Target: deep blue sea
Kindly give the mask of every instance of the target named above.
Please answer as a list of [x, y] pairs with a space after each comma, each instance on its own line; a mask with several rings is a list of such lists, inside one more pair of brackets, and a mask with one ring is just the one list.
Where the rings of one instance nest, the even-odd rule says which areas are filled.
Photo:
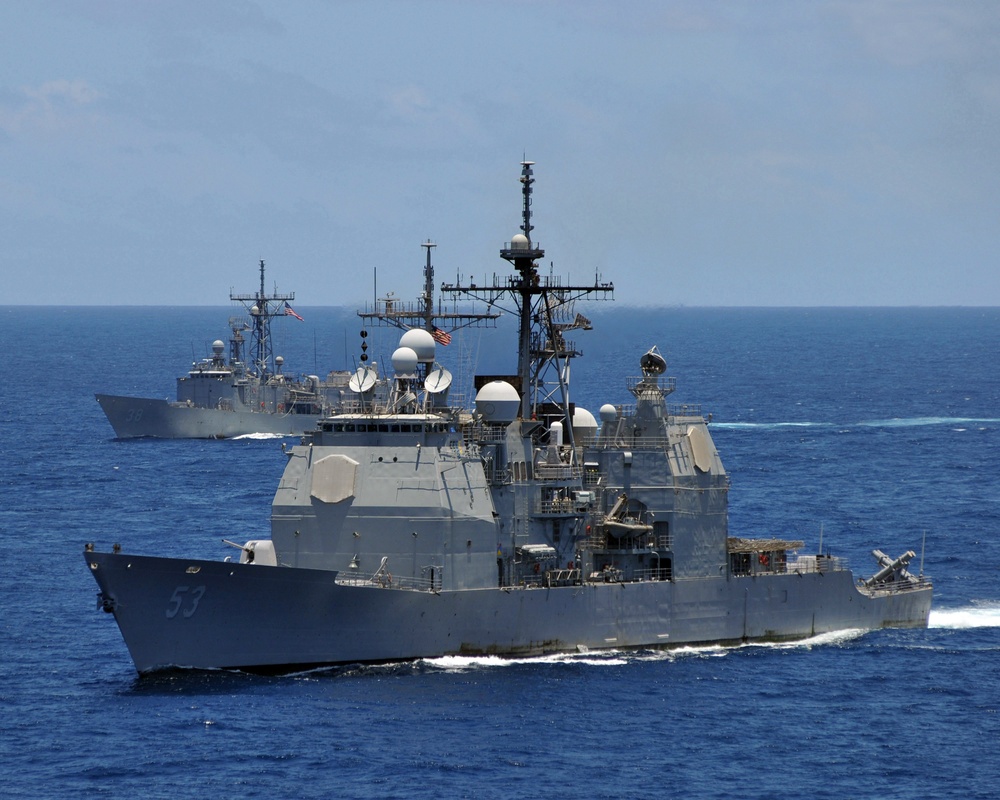
[[[872, 547], [897, 555], [913, 548], [936, 585], [930, 629], [837, 634], [794, 645], [603, 653], [523, 660], [444, 659], [375, 667], [348, 667], [290, 677], [188, 672], [138, 679], [112, 617], [95, 609], [96, 585], [81, 556], [86, 541], [146, 554], [221, 558], [231, 553], [221, 539], [241, 541], [267, 533], [269, 505], [284, 464], [280, 440], [249, 438], [227, 441], [117, 441], [93, 396], [97, 392], [173, 397], [175, 378], [227, 333], [228, 308], [0, 308], [0, 342], [5, 363], [0, 391], [0, 542], [0, 792], [11, 798], [624, 798], [996, 798], [1000, 786], [1000, 309], [631, 309], [604, 304], [586, 309], [596, 329], [573, 336], [585, 355], [574, 364], [575, 401], [596, 413], [602, 403], [630, 403], [623, 378], [638, 374], [638, 356], [657, 343], [677, 381], [676, 402], [702, 404], [731, 480], [731, 535], [792, 537], [847, 557], [859, 576], [873, 573]], [[360, 338], [352, 311], [296, 307], [306, 321], [282, 320], [275, 339], [288, 371], [314, 373], [351, 366]], [[502, 330], [464, 333], [438, 357], [457, 373], [514, 371], [515, 339]]]

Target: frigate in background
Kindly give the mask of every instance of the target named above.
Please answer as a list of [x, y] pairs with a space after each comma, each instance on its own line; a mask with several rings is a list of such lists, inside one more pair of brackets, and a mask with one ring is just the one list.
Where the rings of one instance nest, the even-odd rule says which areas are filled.
[[602, 405], [597, 418], [570, 399], [569, 364], [580, 354], [566, 333], [590, 324], [570, 311], [575, 300], [609, 298], [614, 288], [595, 275], [593, 283], [574, 285], [537, 269], [544, 252], [531, 235], [532, 163], [522, 163], [522, 230], [500, 252], [515, 270], [508, 278], [443, 285], [442, 292], [512, 312], [518, 320], [517, 369], [511, 375], [481, 378], [473, 409], [450, 401], [450, 381], [431, 332], [421, 325], [403, 333], [391, 359], [393, 375], [379, 376], [365, 363], [352, 375], [346, 400], [286, 452], [287, 464], [273, 500], [270, 535], [236, 545], [239, 554], [215, 561], [108, 552], [87, 544], [83, 558], [99, 586], [98, 606], [115, 618], [139, 673], [174, 667], [227, 668], [278, 673], [343, 663], [392, 661], [451, 655], [527, 655], [607, 649], [797, 640], [837, 630], [927, 626], [933, 587], [926, 577], [908, 572], [913, 550], [893, 559], [876, 549], [875, 574], [857, 581], [843, 559], [828, 552], [804, 552], [804, 542], [759, 535], [730, 536], [727, 512], [729, 480], [700, 407], [666, 403], [676, 386], [657, 347], [637, 349], [638, 376], [624, 380], [635, 403]]
[[187, 375], [177, 379], [176, 401], [103, 394], [95, 395], [118, 438], [154, 437], [159, 438], [224, 438], [255, 433], [300, 435], [311, 429], [339, 400], [349, 381], [350, 372], [330, 372], [324, 380], [315, 375], [292, 377], [283, 372], [283, 357], [275, 355], [270, 326], [274, 319], [290, 316], [302, 319], [291, 307], [295, 294], [265, 293], [265, 263], [260, 260], [260, 291], [246, 294], [230, 293], [231, 300], [242, 305], [246, 313], [231, 318], [228, 358], [223, 340], [213, 342], [211, 355], [193, 364]]

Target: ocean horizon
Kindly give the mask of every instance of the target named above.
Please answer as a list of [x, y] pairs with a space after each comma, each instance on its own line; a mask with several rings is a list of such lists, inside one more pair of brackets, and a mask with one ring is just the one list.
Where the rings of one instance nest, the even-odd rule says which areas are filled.
[[[797, 643], [578, 653], [540, 658], [442, 658], [375, 666], [349, 665], [276, 678], [226, 672], [175, 671], [138, 678], [112, 616], [99, 612], [82, 550], [88, 541], [141, 554], [222, 559], [232, 551], [224, 542], [267, 536], [271, 501], [285, 462], [281, 437], [250, 436], [220, 441], [117, 440], [93, 395], [98, 392], [174, 398], [175, 380], [228, 334], [229, 306], [3, 306], [0, 324], [8, 370], [0, 388], [3, 473], [0, 524], [8, 571], [0, 586], [0, 748], [6, 793], [12, 797], [392, 797], [407, 798], [540, 796], [614, 798], [993, 798], [1000, 780], [994, 744], [1000, 739], [1000, 556], [1000, 309], [993, 307], [634, 307], [596, 303], [578, 309], [593, 321], [594, 330], [572, 332], [582, 355], [573, 365], [574, 402], [595, 412], [604, 403], [630, 403], [625, 383], [648, 348], [657, 344], [678, 384], [669, 401], [701, 405], [730, 478], [730, 535], [801, 539], [807, 553], [830, 549], [848, 560], [857, 578], [875, 572], [871, 550], [916, 551], [911, 567], [934, 580], [935, 596], [928, 629], [830, 633]], [[319, 374], [356, 367], [362, 326], [353, 308], [296, 306], [304, 321], [286, 319], [275, 325], [275, 347], [291, 373]], [[512, 372], [517, 347], [504, 320], [497, 329], [464, 329], [437, 356], [456, 374], [456, 393], [470, 394], [472, 375]], [[398, 333], [382, 328], [369, 335], [372, 360], [388, 363]]]

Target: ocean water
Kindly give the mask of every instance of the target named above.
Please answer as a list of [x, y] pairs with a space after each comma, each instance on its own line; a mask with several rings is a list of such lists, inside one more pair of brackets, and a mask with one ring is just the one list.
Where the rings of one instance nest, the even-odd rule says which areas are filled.
[[[518, 660], [446, 658], [374, 667], [346, 667], [281, 678], [187, 671], [138, 679], [112, 618], [95, 609], [96, 587], [83, 562], [84, 542], [119, 543], [130, 552], [216, 558], [228, 555], [222, 539], [241, 541], [267, 532], [269, 505], [284, 463], [279, 440], [250, 437], [228, 441], [117, 441], [93, 397], [94, 391], [172, 397], [175, 377], [227, 332], [228, 308], [0, 308], [0, 337], [6, 362], [0, 393], [0, 532], [5, 570], [0, 585], [0, 782], [6, 797], [276, 798], [387, 797], [995, 798], [1000, 795], [1000, 365], [1000, 309], [627, 309], [604, 303], [591, 312], [595, 330], [575, 337], [585, 356], [574, 364], [575, 400], [595, 413], [601, 404], [629, 402], [623, 378], [638, 373], [638, 355], [657, 343], [677, 378], [676, 402], [701, 403], [732, 481], [730, 530], [736, 536], [789, 536], [848, 557], [859, 576], [873, 573], [872, 547], [896, 555], [910, 548], [935, 583], [935, 604], [928, 630], [838, 633], [797, 644], [589, 654]], [[298, 307], [306, 322], [284, 321], [276, 337], [289, 371], [316, 373], [350, 366], [360, 340], [352, 311]], [[515, 341], [504, 328], [463, 334], [440, 356], [458, 376], [513, 370]], [[371, 351], [382, 359], [392, 341]]]

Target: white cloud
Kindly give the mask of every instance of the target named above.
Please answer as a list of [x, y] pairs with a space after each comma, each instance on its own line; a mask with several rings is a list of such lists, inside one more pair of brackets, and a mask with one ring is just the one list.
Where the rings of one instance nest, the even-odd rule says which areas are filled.
[[0, 106], [0, 129], [12, 136], [37, 133], [51, 133], [80, 127], [81, 123], [89, 125], [96, 116], [85, 109], [102, 97], [101, 93], [82, 79], [55, 79], [34, 87], [22, 88], [22, 101]]

